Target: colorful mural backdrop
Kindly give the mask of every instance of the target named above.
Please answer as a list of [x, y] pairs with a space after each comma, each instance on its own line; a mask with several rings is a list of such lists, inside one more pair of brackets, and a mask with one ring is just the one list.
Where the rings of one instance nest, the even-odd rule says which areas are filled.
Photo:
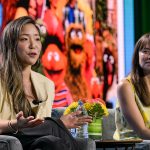
[[56, 93], [53, 107], [68, 106], [72, 101], [76, 101], [80, 98], [101, 98], [105, 100], [108, 108], [110, 108], [114, 106], [116, 99], [116, 86], [118, 79], [118, 70], [117, 35], [117, 4], [116, 0], [0, 0], [2, 14], [1, 19], [1, 32], [7, 23], [19, 17], [28, 15], [35, 19], [40, 29], [42, 36], [43, 50], [41, 56], [41, 65], [38, 71], [54, 81], [56, 90]]

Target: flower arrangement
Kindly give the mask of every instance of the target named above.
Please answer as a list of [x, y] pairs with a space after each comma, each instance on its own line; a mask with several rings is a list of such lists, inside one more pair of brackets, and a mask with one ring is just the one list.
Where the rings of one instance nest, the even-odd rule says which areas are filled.
[[[89, 115], [93, 117], [94, 118], [101, 118], [102, 116], [106, 116], [108, 115], [108, 111], [106, 107], [105, 103], [102, 99], [98, 98], [94, 99], [92, 99], [82, 100], [82, 99], [80, 100], [84, 102], [84, 108], [87, 110], [88, 114]], [[78, 102], [74, 102], [70, 104], [66, 109], [64, 113], [64, 115], [68, 114], [75, 111], [78, 106]]]
[[[106, 107], [105, 103], [102, 99], [98, 98], [94, 99], [80, 99], [80, 102], [81, 100], [84, 104], [84, 108], [87, 110], [88, 115], [92, 116], [93, 117], [93, 121], [92, 122], [88, 124], [88, 134], [90, 138], [95, 139], [101, 139], [102, 135], [102, 116], [106, 116], [108, 115], [108, 111]], [[66, 109], [64, 113], [64, 115], [69, 114], [72, 112], [76, 111], [77, 108], [79, 104], [77, 103], [79, 102], [74, 102], [70, 104]]]

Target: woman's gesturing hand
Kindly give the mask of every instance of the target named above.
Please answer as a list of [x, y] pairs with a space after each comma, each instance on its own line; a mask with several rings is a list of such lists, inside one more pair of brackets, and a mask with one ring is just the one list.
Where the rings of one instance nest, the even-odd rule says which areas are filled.
[[68, 129], [71, 128], [78, 128], [82, 125], [86, 123], [88, 123], [92, 122], [92, 117], [91, 116], [81, 115], [82, 112], [80, 111], [75, 111], [77, 112], [69, 113], [71, 114], [61, 116], [60, 120], [61, 118], [61, 120]]
[[22, 111], [20, 111], [16, 116], [18, 129], [20, 129], [28, 127], [33, 127], [41, 124], [41, 122], [42, 124], [44, 120], [42, 119], [40, 119], [36, 118], [36, 119], [32, 116], [30, 116], [26, 118], [24, 116]]

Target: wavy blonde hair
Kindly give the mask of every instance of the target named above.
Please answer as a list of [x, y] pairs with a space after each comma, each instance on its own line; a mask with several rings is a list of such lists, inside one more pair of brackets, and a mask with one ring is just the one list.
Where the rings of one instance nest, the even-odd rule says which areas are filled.
[[31, 107], [28, 100], [26, 98], [23, 87], [22, 67], [18, 59], [16, 49], [17, 51], [17, 48], [19, 36], [23, 26], [30, 23], [34, 25], [38, 29], [36, 25], [34, 20], [27, 16], [23, 17], [22, 17], [10, 22], [5, 28], [1, 36], [0, 45], [0, 53], [2, 56], [1, 67], [0, 72], [0, 76], [1, 80], [0, 80], [2, 88], [4, 95], [4, 100], [6, 100], [6, 98], [10, 100], [12, 100], [13, 107], [15, 112], [18, 113], [19, 111], [23, 111], [25, 117], [31, 115], [32, 111], [31, 112]]

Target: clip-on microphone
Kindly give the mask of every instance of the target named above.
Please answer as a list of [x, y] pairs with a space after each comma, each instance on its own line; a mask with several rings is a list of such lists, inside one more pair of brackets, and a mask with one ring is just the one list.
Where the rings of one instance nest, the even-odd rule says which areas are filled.
[[41, 103], [46, 101], [47, 100], [41, 101], [43, 100], [34, 100], [31, 102], [35, 105], [39, 105]]

